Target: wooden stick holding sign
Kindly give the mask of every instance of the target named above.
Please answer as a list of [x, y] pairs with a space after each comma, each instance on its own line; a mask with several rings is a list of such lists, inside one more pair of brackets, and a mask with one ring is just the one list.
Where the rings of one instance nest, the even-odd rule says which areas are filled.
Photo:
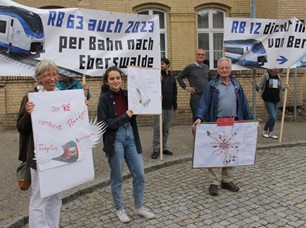
[[[281, 123], [280, 132], [279, 143], [283, 142], [282, 141], [283, 133], [283, 129], [285, 114], [286, 107], [287, 95], [288, 91], [286, 87], [285, 91], [283, 103], [283, 107], [282, 116]], [[287, 68], [287, 71], [286, 80], [285, 84], [288, 85], [289, 81], [289, 76], [290, 68]]]
[[89, 92], [89, 88], [87, 84], [86, 83], [86, 77], [83, 73], [82, 80], [82, 85], [84, 93], [85, 100], [87, 107], [89, 104], [89, 99], [90, 97]]

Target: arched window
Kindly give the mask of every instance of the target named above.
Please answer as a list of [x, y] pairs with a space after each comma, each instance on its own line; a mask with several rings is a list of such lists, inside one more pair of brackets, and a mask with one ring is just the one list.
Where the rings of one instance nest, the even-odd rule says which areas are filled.
[[166, 13], [160, 10], [152, 9], [148, 10], [143, 10], [138, 12], [138, 14], [149, 15], [157, 15], [159, 16], [160, 30], [160, 43], [161, 53], [161, 57], [167, 57], [167, 47], [166, 24]]
[[222, 57], [223, 53], [223, 44], [224, 22], [224, 18], [225, 12], [218, 10], [211, 9], [209, 10], [202, 10], [197, 13], [197, 22], [198, 44], [198, 48], [202, 48], [202, 49], [206, 50], [207, 58], [209, 59], [209, 63], [210, 69], [216, 68], [217, 60]]

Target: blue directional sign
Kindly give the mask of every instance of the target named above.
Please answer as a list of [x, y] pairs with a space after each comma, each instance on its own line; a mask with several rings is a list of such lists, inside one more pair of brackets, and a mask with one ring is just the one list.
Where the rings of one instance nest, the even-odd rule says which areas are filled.
[[278, 64], [283, 64], [289, 60], [285, 57], [283, 56], [281, 56], [276, 60], [280, 63]]

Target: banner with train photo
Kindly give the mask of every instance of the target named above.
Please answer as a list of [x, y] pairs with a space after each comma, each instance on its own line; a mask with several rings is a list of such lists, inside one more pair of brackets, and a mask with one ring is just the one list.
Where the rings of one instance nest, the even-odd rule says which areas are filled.
[[306, 40], [305, 25], [296, 18], [286, 19], [268, 19], [246, 18], [235, 18], [227, 17], [224, 21], [224, 48], [225, 56], [233, 60], [233, 70], [241, 70], [261, 68], [285, 68], [306, 67]]
[[159, 19], [157, 15], [144, 15], [121, 13], [87, 9], [72, 8], [50, 9], [40, 9], [28, 7], [8, 0], [0, 0], [0, 48], [1, 52], [0, 57], [1, 70], [0, 75], [9, 76], [29, 76], [33, 75], [35, 64], [42, 59], [53, 59], [60, 68], [60, 72], [69, 76], [81, 75], [96, 76], [101, 76], [108, 67], [115, 65], [125, 71], [128, 66], [151, 68], [160, 68], [160, 44]]

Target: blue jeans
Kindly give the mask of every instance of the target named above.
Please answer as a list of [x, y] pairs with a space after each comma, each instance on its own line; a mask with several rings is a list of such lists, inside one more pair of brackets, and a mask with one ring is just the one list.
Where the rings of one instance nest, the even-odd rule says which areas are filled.
[[279, 104], [280, 102], [275, 103], [269, 102], [265, 102], [265, 107], [267, 111], [269, 116], [266, 122], [264, 127], [264, 131], [266, 131], [273, 132], [273, 131], [275, 124], [277, 116], [278, 108], [279, 108]]
[[108, 162], [111, 169], [111, 173], [110, 175], [112, 195], [116, 209], [121, 209], [124, 207], [123, 204], [122, 184], [123, 182], [123, 171], [124, 159], [126, 162], [128, 167], [131, 174], [133, 178], [133, 189], [134, 203], [136, 207], [140, 207], [143, 205], [144, 191], [145, 180], [144, 175], [144, 167], [143, 162], [142, 155], [137, 153], [136, 145], [135, 144], [132, 126], [128, 123], [119, 128], [116, 134], [115, 148], [115, 152], [113, 156], [108, 158]]

